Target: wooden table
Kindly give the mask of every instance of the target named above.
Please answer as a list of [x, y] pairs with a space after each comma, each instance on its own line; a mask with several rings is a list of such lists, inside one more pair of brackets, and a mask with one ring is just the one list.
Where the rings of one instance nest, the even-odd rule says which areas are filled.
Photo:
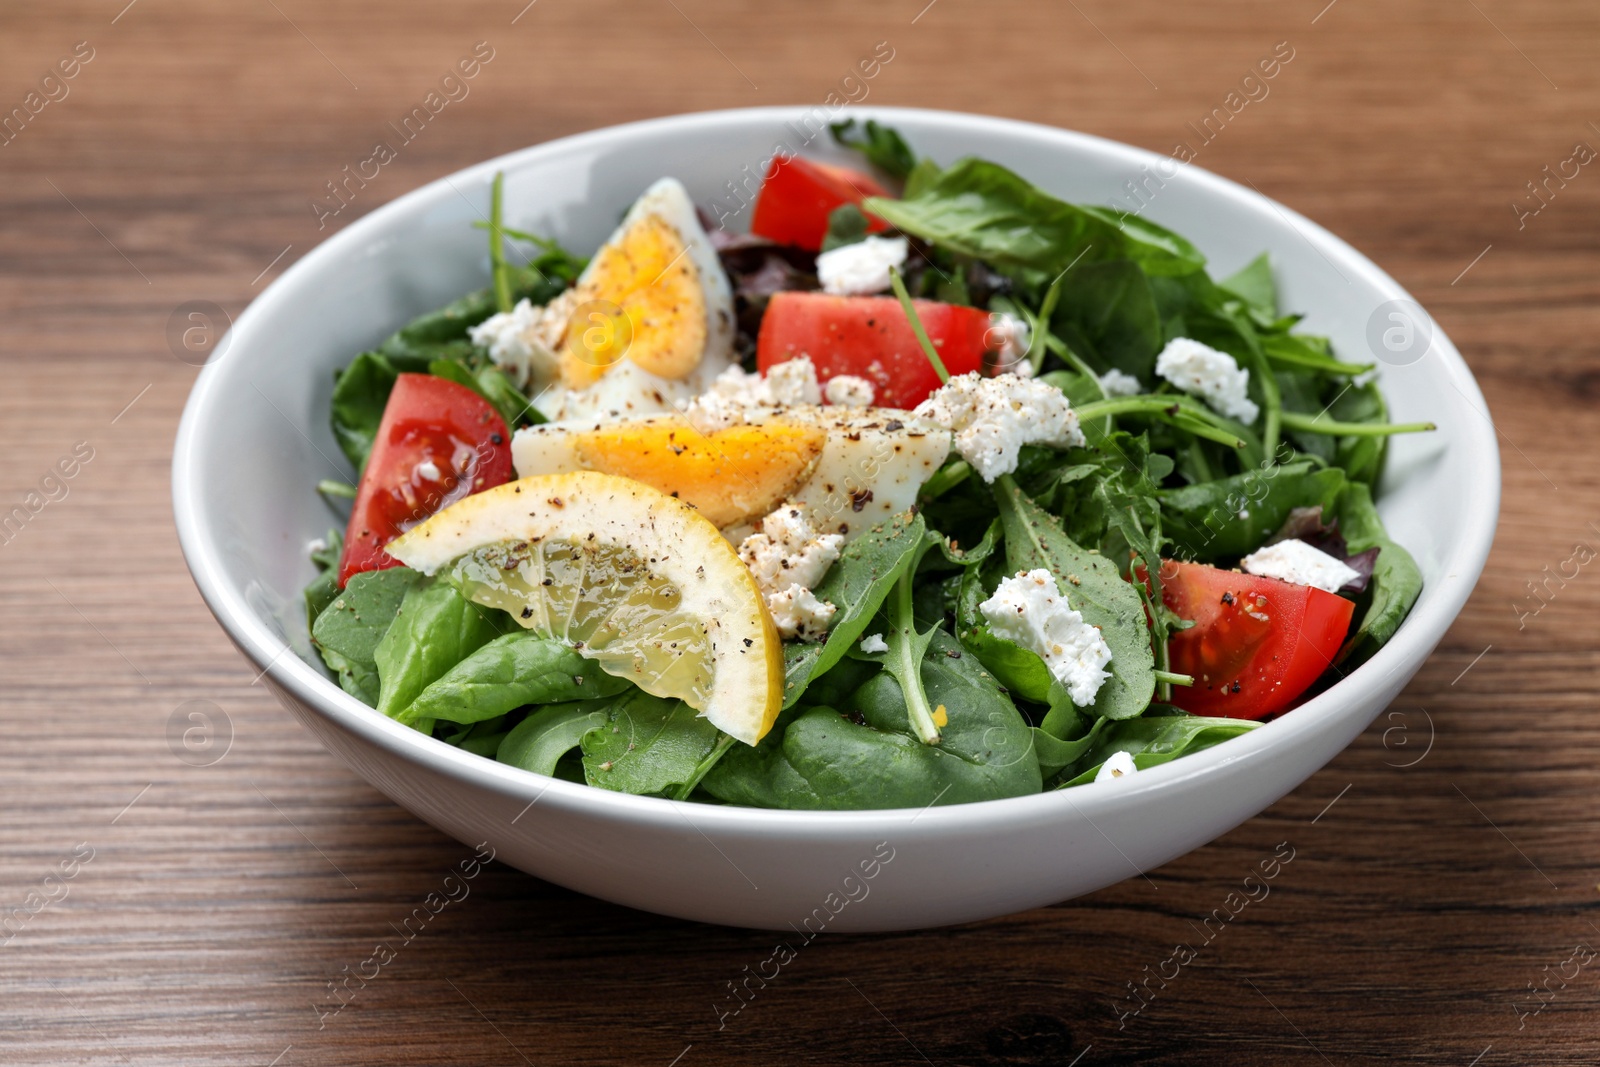
[[[1600, 548], [1599, 422], [1590, 414], [1600, 392], [1600, 177], [1587, 168], [1534, 201], [1526, 186], [1600, 138], [1600, 11], [1584, 0], [1029, 3], [741, 4], [720, 0], [408, 2], [75, 0], [8, 7], [0, 34], [2, 114], [83, 41], [73, 76], [0, 149], [1, 513], [39, 492], [44, 504], [0, 548], [0, 906], [43, 905], [0, 943], [0, 1059], [9, 1064], [735, 1064], [752, 1063], [1591, 1064], [1600, 1059], [1600, 914], [1595, 634], [1600, 588], [1586, 568], [1532, 600], [1526, 584]], [[1071, 127], [1167, 151], [1284, 41], [1294, 58], [1201, 152], [1197, 162], [1306, 212], [1374, 257], [1430, 308], [1473, 364], [1502, 429], [1505, 500], [1499, 542], [1467, 611], [1392, 711], [1300, 790], [1207, 848], [1089, 898], [963, 929], [819, 940], [722, 1030], [712, 1006], [771, 950], [771, 935], [670, 921], [596, 902], [495, 865], [334, 1018], [318, 1018], [330, 981], [355, 968], [466, 851], [383, 798], [318, 748], [256, 681], [195, 594], [172, 533], [167, 480], [176, 420], [196, 370], [171, 354], [168, 317], [184, 301], [210, 300], [237, 314], [273, 277], [348, 220], [426, 181], [488, 155], [599, 125], [680, 111], [822, 100], [880, 40], [894, 50], [866, 99], [995, 113]], [[325, 230], [307, 206], [481, 40], [496, 58]], [[1135, 1016], [1128, 986], [1158, 968], [1282, 841], [1295, 851], [1265, 899], [1249, 906]], [[232, 748], [208, 767], [176, 759], [168, 732], [187, 701], [216, 704]], [[73, 477], [46, 480], [78, 448]]]

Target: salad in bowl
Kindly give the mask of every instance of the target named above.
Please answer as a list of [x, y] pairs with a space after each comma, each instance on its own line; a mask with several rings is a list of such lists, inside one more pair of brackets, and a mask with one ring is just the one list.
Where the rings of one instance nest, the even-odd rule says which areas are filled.
[[861, 151], [859, 168], [779, 155], [769, 165], [746, 234], [716, 228], [671, 175], [648, 186], [589, 258], [507, 224], [498, 180], [486, 230], [493, 285], [411, 322], [337, 372], [329, 418], [359, 481], [319, 486], [349, 517], [313, 550], [321, 573], [305, 594], [312, 643], [346, 692], [439, 742], [515, 767], [620, 792], [761, 808], [878, 810], [993, 800], [1125, 777], [1256, 729], [1360, 664], [1395, 633], [1422, 589], [1419, 567], [1387, 534], [1372, 503], [1389, 436], [1433, 427], [1391, 422], [1371, 365], [1344, 361], [1279, 307], [1267, 257], [1218, 280], [1186, 239], [1137, 216], [1062, 201], [994, 162], [968, 157], [941, 169], [888, 126], [838, 124], [833, 137]]

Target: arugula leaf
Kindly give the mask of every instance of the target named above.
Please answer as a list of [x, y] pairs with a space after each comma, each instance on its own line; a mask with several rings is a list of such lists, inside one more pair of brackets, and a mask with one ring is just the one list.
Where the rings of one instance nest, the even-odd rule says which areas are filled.
[[1098, 736], [1094, 744], [1061, 774], [1063, 780], [1058, 788], [1080, 785], [1092, 781], [1107, 758], [1120, 750], [1133, 754], [1135, 766], [1141, 770], [1205, 749], [1258, 728], [1262, 723], [1247, 720], [1195, 716], [1178, 713], [1151, 716], [1113, 723]]
[[908, 729], [904, 697], [898, 683], [887, 673], [877, 674], [856, 691], [849, 704], [859, 717], [858, 722], [827, 706], [806, 709], [755, 747], [736, 746], [707, 774], [702, 787], [722, 801], [756, 807], [843, 810], [877, 808], [910, 808], [1002, 798], [1039, 792], [1042, 782], [1030, 728], [989, 674], [947, 634], [936, 631], [921, 666], [921, 682], [930, 700], [946, 708], [949, 718], [938, 745], [925, 745]]
[[632, 687], [628, 681], [608, 675], [560, 640], [520, 630], [493, 639], [466, 656], [425, 688], [397, 718], [404, 723], [427, 719], [470, 724], [499, 716], [525, 705], [548, 704], [612, 696]]
[[1403, 622], [1420, 594], [1423, 582], [1421, 573], [1410, 553], [1389, 537], [1376, 510], [1368, 486], [1353, 481], [1345, 489], [1339, 510], [1340, 533], [1345, 537], [1349, 552], [1353, 554], [1375, 547], [1379, 549], [1365, 598], [1367, 602], [1356, 629], [1340, 653], [1338, 662], [1348, 661], [1353, 666], [1365, 661], [1393, 636]]
[[825, 642], [819, 644], [789, 643], [785, 644], [786, 666], [785, 709], [797, 703], [809, 684], [832, 668], [860, 640], [896, 582], [920, 554], [919, 547], [926, 538], [926, 524], [921, 514], [908, 518], [895, 515], [847, 545], [814, 591], [818, 598], [834, 604], [837, 609]]
[[375, 656], [378, 645], [393, 623], [404, 597], [421, 577], [417, 572], [405, 567], [358, 573], [352, 576], [345, 589], [317, 617], [312, 626], [312, 639], [327, 666], [337, 674], [342, 689], [373, 707], [377, 705], [380, 686]]
[[842, 146], [856, 149], [862, 153], [869, 162], [894, 178], [904, 180], [917, 164], [916, 156], [902, 136], [894, 129], [868, 118], [865, 122], [862, 133], [855, 133], [857, 120], [853, 118], [829, 125], [833, 139]]
[[1008, 475], [995, 482], [995, 494], [1005, 531], [1008, 569], [1021, 572], [1041, 567], [1051, 572], [1072, 608], [1080, 612], [1085, 621], [1099, 629], [1112, 653], [1111, 676], [1101, 687], [1091, 711], [1096, 716], [1119, 720], [1141, 715], [1149, 705], [1155, 686], [1153, 653], [1140, 596], [1109, 559], [1086, 551], [1069, 538], [1055, 518], [1022, 493]]
[[1147, 223], [1135, 227], [1118, 222], [1113, 213], [1074, 205], [1046, 194], [1003, 166], [969, 157], [942, 172], [934, 182], [907, 199], [867, 198], [863, 210], [885, 219], [900, 230], [951, 250], [989, 262], [1000, 268], [1039, 270], [1054, 276], [1079, 261], [1089, 263], [1112, 259], [1132, 259], [1151, 274], [1185, 274], [1202, 269], [1205, 260], [1189, 242]]
[[354, 466], [358, 474], [363, 470], [374, 443], [388, 398], [399, 373], [387, 357], [379, 352], [366, 352], [359, 355], [337, 376], [330, 404], [332, 429], [339, 446]]
[[500, 743], [494, 757], [500, 762], [539, 774], [555, 776], [558, 763], [564, 755], [578, 746], [585, 735], [603, 726], [607, 720], [604, 699], [543, 706], [537, 709], [510, 731]]
[[716, 748], [721, 731], [684, 702], [657, 697], [636, 688], [609, 706], [604, 723], [582, 736], [583, 764], [587, 784], [615, 791], [647, 795], [663, 793], [690, 782], [701, 764]]
[[514, 625], [505, 614], [468, 601], [449, 582], [439, 578], [421, 578], [406, 590], [392, 624], [377, 643], [373, 657], [380, 681], [377, 709], [388, 716], [406, 721], [427, 733], [433, 724], [427, 719], [404, 716], [414, 699], [472, 653]]
[[1317, 469], [1313, 462], [1304, 460], [1275, 466], [1268, 465], [1215, 481], [1158, 491], [1165, 531], [1182, 558], [1204, 560], [1232, 559], [1253, 551], [1278, 530], [1296, 507], [1318, 506], [1331, 512], [1345, 484], [1344, 472], [1336, 468]]

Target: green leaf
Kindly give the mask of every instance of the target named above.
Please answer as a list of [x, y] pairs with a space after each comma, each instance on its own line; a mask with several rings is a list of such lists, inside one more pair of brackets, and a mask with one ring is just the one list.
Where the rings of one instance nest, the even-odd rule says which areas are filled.
[[915, 168], [917, 161], [915, 155], [903, 137], [894, 129], [870, 119], [866, 120], [861, 134], [856, 132], [857, 120], [852, 118], [838, 123], [831, 123], [829, 128], [837, 144], [859, 150], [870, 163], [896, 179], [906, 179]]
[[537, 709], [510, 731], [500, 743], [495, 756], [499, 762], [544, 775], [555, 776], [557, 764], [566, 753], [578, 747], [584, 735], [606, 724], [607, 716], [604, 706], [608, 701], [581, 701], [573, 703], [549, 705]]
[[903, 194], [906, 198], [919, 195], [934, 185], [942, 173], [942, 169], [932, 159], [924, 158], [917, 162], [905, 179]]
[[584, 774], [589, 785], [621, 792], [648, 795], [664, 793], [690, 782], [701, 764], [717, 745], [720, 731], [683, 701], [663, 699], [635, 689], [610, 705], [605, 723], [585, 734], [582, 740]]
[[951, 166], [931, 184], [902, 200], [870, 197], [862, 207], [900, 229], [953, 252], [981, 259], [1003, 269], [1044, 271], [1052, 277], [1075, 263], [1130, 258], [1152, 274], [1180, 275], [1201, 270], [1205, 260], [1189, 242], [1141, 219], [1118, 219], [1114, 212], [1073, 205], [1042, 192], [1014, 173], [994, 163], [968, 157]]
[[515, 428], [522, 422], [544, 422], [543, 417], [531, 407], [531, 403], [500, 368], [492, 364], [481, 366], [475, 371], [455, 360], [440, 359], [431, 361], [426, 368], [429, 374], [446, 379], [467, 387], [494, 406], [510, 430]]
[[1331, 512], [1345, 484], [1344, 472], [1336, 468], [1318, 469], [1308, 460], [1274, 466], [1269, 465], [1216, 481], [1159, 491], [1164, 528], [1182, 558], [1200, 560], [1229, 560], [1252, 552], [1283, 525], [1293, 508], [1315, 506]]
[[420, 578], [418, 573], [407, 568], [391, 568], [352, 575], [345, 589], [319, 614], [312, 627], [312, 639], [328, 667], [336, 673], [343, 689], [370, 705], [377, 706], [380, 687], [375, 657], [378, 645], [393, 623], [404, 597]]
[[834, 209], [829, 215], [827, 232], [822, 242], [822, 252], [830, 251], [836, 248], [863, 241], [868, 235], [868, 220], [856, 204], [846, 203]]
[[374, 443], [388, 398], [399, 373], [387, 357], [377, 351], [359, 354], [337, 377], [330, 403], [332, 431], [340, 447], [359, 473], [363, 470]]
[[1161, 320], [1149, 279], [1139, 265], [1126, 259], [1075, 266], [1063, 279], [1058, 304], [1051, 318], [1051, 329], [1073, 349], [1099, 362], [1099, 369], [1116, 368], [1147, 382], [1153, 381], [1155, 361], [1164, 343]]
[[338, 596], [340, 591], [337, 584], [338, 570], [343, 548], [342, 532], [331, 528], [323, 540], [323, 546], [310, 554], [311, 561], [318, 570], [318, 575], [305, 589], [303, 594], [306, 608], [308, 629], [320, 615]]
[[1354, 481], [1346, 487], [1339, 511], [1340, 531], [1345, 538], [1350, 552], [1357, 553], [1377, 546], [1379, 550], [1365, 598], [1367, 602], [1355, 632], [1341, 651], [1339, 659], [1353, 666], [1366, 660], [1393, 636], [1405, 619], [1421, 592], [1423, 581], [1420, 571], [1409, 552], [1389, 537], [1374, 505], [1367, 485]]
[[405, 716], [408, 708], [421, 693], [468, 656], [513, 625], [505, 613], [486, 608], [465, 599], [449, 582], [436, 578], [425, 578], [412, 585], [405, 594], [392, 625], [377, 643], [373, 656], [381, 684], [376, 708], [388, 716], [431, 730], [431, 723], [425, 719]]
[[1192, 716], [1179, 713], [1145, 717], [1111, 724], [1098, 737], [1095, 743], [1064, 772], [1062, 787], [1081, 785], [1092, 781], [1106, 759], [1118, 751], [1126, 751], [1132, 754], [1136, 768], [1143, 770], [1210, 747], [1258, 728], [1260, 723], [1246, 720]]
[[1264, 317], [1269, 321], [1276, 319], [1278, 312], [1277, 290], [1268, 255], [1262, 253], [1239, 271], [1220, 283], [1221, 287], [1242, 299], [1251, 311]]
[[758, 807], [837, 810], [926, 807], [1038, 793], [1042, 782], [1031, 729], [991, 676], [946, 633], [937, 632], [922, 663], [922, 684], [930, 700], [947, 708], [948, 720], [938, 745], [925, 745], [908, 730], [904, 699], [899, 684], [888, 673], [877, 674], [856, 691], [847, 707], [862, 717], [860, 725], [829, 706], [805, 709], [755, 747], [736, 746], [706, 776], [702, 787], [724, 802]]
[[525, 705], [549, 704], [612, 696], [631, 688], [630, 683], [607, 674], [558, 639], [543, 637], [529, 631], [520, 630], [495, 638], [462, 659], [420, 693], [398, 718], [404, 722], [430, 719], [468, 724], [500, 716]]
[[811, 681], [829, 671], [862, 637], [897, 580], [913, 562], [926, 535], [926, 524], [921, 515], [908, 518], [896, 515], [848, 544], [814, 591], [817, 597], [837, 606], [825, 643], [785, 645], [786, 662], [785, 709], [797, 703]]
[[1102, 686], [1090, 712], [1099, 717], [1122, 719], [1143, 714], [1155, 690], [1154, 661], [1144, 610], [1138, 594], [1110, 560], [1081, 548], [1068, 537], [1055, 518], [1022, 493], [1008, 476], [996, 481], [995, 492], [1005, 530], [1008, 569], [1021, 572], [1041, 567], [1051, 572], [1071, 608], [1078, 611], [1089, 624], [1098, 627], [1112, 653], [1111, 676]]

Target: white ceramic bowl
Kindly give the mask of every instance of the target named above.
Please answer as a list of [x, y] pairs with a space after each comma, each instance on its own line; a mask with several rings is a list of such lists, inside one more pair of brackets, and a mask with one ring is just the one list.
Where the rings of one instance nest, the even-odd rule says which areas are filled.
[[[332, 372], [408, 319], [488, 283], [485, 235], [468, 224], [485, 213], [492, 175], [505, 171], [508, 224], [556, 236], [578, 251], [595, 248], [635, 196], [661, 174], [679, 176], [700, 203], [736, 207], [728, 182], [750, 189], [776, 142], [844, 160], [822, 137], [800, 144], [819, 112], [783, 107], [696, 114], [625, 125], [542, 144], [472, 167], [401, 197], [342, 230], [284, 273], [251, 305], [199, 376], [181, 423], [174, 462], [175, 513], [182, 546], [199, 590], [231, 638], [320, 741], [396, 802], [469, 846], [487, 841], [500, 859], [532, 874], [597, 897], [668, 915], [739, 926], [860, 931], [923, 927], [980, 919], [1065, 900], [1157, 866], [1221, 835], [1296, 787], [1355, 738], [1414, 675], [1461, 609], [1484, 564], [1498, 516], [1499, 468], [1495, 434], [1478, 386], [1450, 341], [1439, 330], [1413, 363], [1384, 350], [1383, 382], [1397, 420], [1435, 420], [1439, 433], [1395, 439], [1380, 508], [1391, 533], [1416, 556], [1427, 585], [1399, 634], [1367, 664], [1308, 704], [1248, 735], [1123, 780], [1014, 799], [914, 811], [800, 812], [709, 806], [617, 794], [523, 772], [446, 746], [377, 714], [329, 681], [307, 641], [300, 592], [312, 575], [305, 546], [334, 522], [313, 488], [319, 477], [350, 477], [327, 425]], [[1077, 133], [988, 117], [907, 109], [868, 109], [941, 163], [972, 153], [1007, 165], [1051, 192], [1073, 200], [1106, 204], [1140, 180], [1149, 216], [1194, 240], [1220, 277], [1266, 249], [1272, 255], [1285, 307], [1308, 312], [1305, 329], [1330, 335], [1345, 358], [1368, 360], [1369, 339], [1391, 325], [1385, 303], [1408, 295], [1376, 266], [1323, 228], [1254, 192], [1189, 165], [1175, 175], [1165, 157]]]

